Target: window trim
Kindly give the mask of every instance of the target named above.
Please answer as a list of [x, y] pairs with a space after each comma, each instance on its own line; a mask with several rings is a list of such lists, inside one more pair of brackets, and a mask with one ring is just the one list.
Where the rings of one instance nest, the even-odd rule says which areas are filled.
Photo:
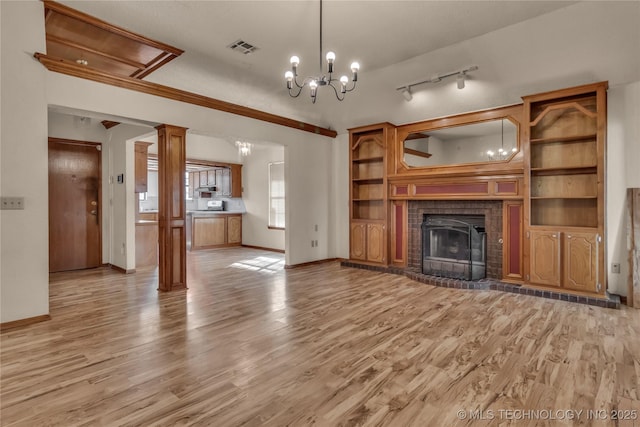
[[[269, 162], [268, 165], [268, 229], [279, 230], [285, 230], [286, 226], [286, 218], [283, 217], [284, 227], [276, 226], [272, 221], [272, 202], [274, 199], [272, 196], [272, 165], [282, 165], [282, 169], [283, 185], [284, 183], [284, 161], [276, 161], [274, 162]], [[283, 193], [284, 193], [282, 197], [276, 196], [275, 199], [284, 201], [285, 206], [283, 214], [284, 216], [286, 212], [286, 190], [287, 189], [283, 188]]]

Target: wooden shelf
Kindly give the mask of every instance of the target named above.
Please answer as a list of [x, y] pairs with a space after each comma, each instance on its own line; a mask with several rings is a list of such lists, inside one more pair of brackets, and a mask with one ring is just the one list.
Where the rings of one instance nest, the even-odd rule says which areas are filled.
[[355, 163], [366, 163], [377, 162], [381, 162], [383, 161], [383, 157], [378, 157], [358, 158], [356, 158], [352, 159], [352, 162]]
[[371, 198], [369, 199], [353, 199], [354, 202], [383, 202], [384, 200], [385, 199], [377, 198]]
[[532, 139], [530, 141], [531, 144], [558, 143], [577, 142], [589, 140], [595, 140], [597, 136], [596, 134], [586, 134], [584, 135], [565, 136], [559, 137], [555, 137]]
[[360, 184], [383, 184], [383, 177], [372, 177], [368, 178], [361, 178], [351, 180], [355, 183]]
[[538, 176], [547, 175], [563, 175], [586, 174], [595, 174], [597, 170], [597, 165], [592, 165], [570, 166], [549, 167], [535, 168], [531, 168], [532, 175]]
[[596, 199], [599, 197], [595, 196], [543, 196], [533, 196], [532, 195], [531, 200], [546, 200], [561, 199], [559, 200], [566, 199]]

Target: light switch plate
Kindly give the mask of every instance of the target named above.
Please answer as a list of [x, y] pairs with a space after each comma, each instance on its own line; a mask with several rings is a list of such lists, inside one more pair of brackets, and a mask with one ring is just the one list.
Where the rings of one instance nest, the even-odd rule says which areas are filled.
[[24, 197], [0, 197], [0, 208], [3, 210], [24, 210]]

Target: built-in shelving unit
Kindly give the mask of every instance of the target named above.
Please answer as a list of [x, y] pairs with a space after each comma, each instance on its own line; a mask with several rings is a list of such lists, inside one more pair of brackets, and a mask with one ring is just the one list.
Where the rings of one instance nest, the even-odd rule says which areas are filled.
[[529, 192], [527, 211], [528, 215], [529, 261], [528, 283], [566, 288], [589, 293], [604, 293], [603, 235], [604, 229], [604, 155], [606, 120], [606, 82], [525, 97], [525, 117], [529, 118], [528, 135], [529, 155], [525, 175], [525, 184]]
[[381, 264], [387, 262], [386, 234], [387, 224], [387, 193], [386, 166], [387, 150], [389, 146], [390, 124], [379, 124], [350, 130], [350, 197], [351, 202], [350, 211], [350, 255], [351, 259]]

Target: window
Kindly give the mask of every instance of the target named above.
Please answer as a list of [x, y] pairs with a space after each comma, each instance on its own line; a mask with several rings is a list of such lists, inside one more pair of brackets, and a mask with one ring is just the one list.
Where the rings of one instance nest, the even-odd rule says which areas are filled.
[[191, 187], [190, 178], [190, 174], [187, 170], [185, 173], [185, 190], [186, 200], [192, 200], [193, 190], [189, 187]]
[[285, 227], [285, 192], [284, 169], [284, 162], [276, 162], [272, 163], [269, 163], [269, 228], [284, 229]]

